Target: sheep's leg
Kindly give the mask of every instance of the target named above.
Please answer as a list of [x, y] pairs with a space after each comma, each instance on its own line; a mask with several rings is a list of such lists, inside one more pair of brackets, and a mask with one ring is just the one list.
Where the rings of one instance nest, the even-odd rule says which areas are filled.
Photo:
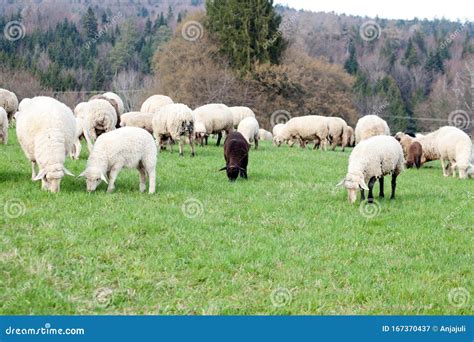
[[368, 203], [373, 203], [374, 201], [373, 192], [373, 188], [377, 178], [373, 177], [369, 180], [368, 188], [369, 186]]
[[81, 143], [79, 139], [77, 139], [74, 145], [74, 152], [73, 159], [79, 159], [82, 147]]
[[137, 169], [138, 169], [139, 173], [140, 181], [139, 191], [143, 193], [146, 189], [146, 180], [147, 176], [146, 171], [143, 165], [140, 162], [140, 164]]
[[206, 134], [204, 137], [206, 147], [208, 144], [208, 137], [210, 137]]
[[92, 138], [87, 129], [84, 129], [83, 132], [83, 134], [86, 140], [88, 148], [89, 153], [91, 153], [93, 148], [93, 142]]
[[248, 178], [247, 173], [248, 172], [244, 169], [245, 170], [240, 170], [240, 176], [245, 179], [246, 179]]
[[191, 156], [194, 157], [195, 155], [195, 143], [193, 138], [193, 134], [189, 134], [189, 141], [191, 148]]
[[120, 169], [121, 168], [113, 166], [115, 167], [112, 167], [109, 173], [109, 182], [107, 192], [109, 192], [109, 193], [114, 191], [115, 187], [114, 183], [120, 171]]
[[306, 144], [304, 140], [301, 138], [300, 139], [300, 147], [304, 149], [305, 147], [306, 149]]
[[391, 183], [392, 189], [392, 191], [390, 199], [394, 199], [395, 198], [396, 184], [396, 180], [398, 175], [397, 174], [393, 174], [392, 177]]
[[[443, 158], [440, 159], [443, 171], [443, 174], [446, 178], [448, 176], [447, 171], [447, 165], [445, 165], [445, 162]], [[448, 165], [449, 167], [449, 162]]]
[[361, 196], [361, 201], [364, 201], [365, 199], [365, 190], [363, 189], [360, 190]]
[[258, 149], [258, 145], [259, 141], [258, 137], [256, 138], [255, 139], [255, 150], [257, 150]]
[[184, 145], [184, 137], [182, 137], [179, 141], [179, 156], [182, 157], [184, 156], [184, 151], [183, 153]]
[[37, 175], [36, 170], [36, 162], [34, 161], [31, 162], [32, 170], [32, 180], [34, 180], [35, 179]]
[[379, 180], [379, 188], [380, 186], [379, 193], [379, 198], [384, 198], [384, 177], [382, 176]]
[[[222, 138], [222, 132], [219, 132], [218, 135], [217, 143], [216, 146], [219, 146]], [[207, 138], [206, 140], [206, 146], [207, 144]]]
[[156, 171], [154, 166], [147, 169], [147, 172], [149, 180], [149, 193], [151, 194], [155, 193], [156, 189]]

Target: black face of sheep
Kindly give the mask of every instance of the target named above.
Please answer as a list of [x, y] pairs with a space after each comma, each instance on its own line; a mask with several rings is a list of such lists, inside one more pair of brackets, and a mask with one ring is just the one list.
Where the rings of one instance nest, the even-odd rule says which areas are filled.
[[235, 181], [239, 176], [246, 179], [247, 175], [248, 155], [250, 146], [245, 139], [241, 133], [237, 132], [233, 132], [228, 134], [224, 143], [224, 157], [226, 162], [226, 166], [220, 169], [220, 171], [226, 170], [228, 178], [231, 182]]

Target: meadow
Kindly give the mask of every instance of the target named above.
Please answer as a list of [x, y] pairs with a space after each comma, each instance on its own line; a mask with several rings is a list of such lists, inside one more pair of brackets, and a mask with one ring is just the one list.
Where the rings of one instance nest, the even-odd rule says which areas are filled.
[[[123, 170], [119, 176], [114, 194], [107, 194], [103, 183], [95, 193], [86, 193], [84, 178], [65, 177], [59, 194], [40, 191], [40, 183], [31, 181], [30, 165], [20, 148], [11, 128], [9, 145], [0, 147], [0, 314], [224, 314], [294, 314], [298, 315], [361, 314], [473, 314], [473, 232], [474, 182], [444, 177], [438, 162], [417, 170], [407, 170], [398, 178], [397, 199], [389, 201], [390, 177], [385, 178], [386, 197], [371, 205], [358, 201], [352, 206], [348, 203], [345, 189], [334, 187], [345, 175], [350, 151], [323, 152], [283, 146], [278, 149], [266, 141], [250, 153], [249, 179], [229, 183], [224, 172], [217, 172], [224, 164], [222, 146], [197, 147], [197, 156], [191, 159], [187, 145], [185, 158], [179, 158], [176, 146], [174, 153], [162, 152], [158, 158], [157, 194], [138, 193], [139, 178], [137, 170]], [[77, 175], [84, 169], [88, 152], [84, 147], [80, 161], [67, 160], [66, 167]]]

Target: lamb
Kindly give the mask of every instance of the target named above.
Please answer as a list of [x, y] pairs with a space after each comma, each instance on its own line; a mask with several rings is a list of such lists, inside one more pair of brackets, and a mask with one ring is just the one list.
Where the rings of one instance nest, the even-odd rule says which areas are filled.
[[373, 136], [382, 135], [390, 135], [390, 130], [385, 120], [381, 119], [378, 115], [366, 115], [358, 120], [355, 130], [355, 143], [357, 144], [363, 140]]
[[[198, 122], [200, 128], [198, 137], [203, 147], [205, 135], [216, 134], [218, 135], [216, 146], [219, 146], [222, 138], [222, 132], [225, 131], [227, 135], [233, 131], [233, 115], [229, 108], [223, 104], [207, 104], [194, 110], [194, 117], [197, 124]], [[205, 127], [205, 133], [201, 131]]]
[[116, 94], [110, 92], [101, 95], [97, 95], [93, 96], [90, 100], [97, 99], [101, 99], [106, 100], [114, 107], [116, 114], [117, 117], [116, 128], [120, 128], [121, 114], [122, 116], [124, 110], [124, 106], [123, 102], [120, 97]]
[[229, 107], [230, 111], [232, 112], [233, 120], [233, 126], [236, 130], [237, 129], [239, 124], [244, 118], [251, 117], [255, 118], [255, 114], [250, 108], [242, 106], [236, 106], [234, 107]]
[[[296, 117], [289, 120], [274, 139], [276, 145], [280, 146], [282, 142], [299, 139], [301, 148], [306, 148], [306, 141], [314, 140], [321, 143], [321, 146], [325, 151], [328, 137], [328, 126], [326, 117], [313, 115], [308, 115], [306, 116]], [[318, 145], [315, 142], [315, 147]]]
[[115, 182], [118, 175], [123, 167], [130, 168], [137, 168], [140, 174], [140, 192], [146, 191], [146, 181], [148, 176], [149, 184], [149, 194], [155, 193], [156, 187], [156, 174], [157, 152], [156, 146], [152, 135], [143, 129], [135, 127], [123, 127], [99, 136], [89, 157], [86, 168], [79, 176], [86, 178], [87, 190], [89, 192], [95, 191], [98, 185], [103, 181], [108, 185], [107, 193], [113, 192], [115, 188]]
[[392, 174], [392, 188], [391, 199], [395, 199], [396, 181], [397, 177], [404, 169], [405, 161], [402, 148], [397, 140], [393, 137], [380, 135], [365, 139], [355, 146], [349, 158], [348, 172], [345, 177], [337, 186], [344, 186], [348, 192], [348, 199], [351, 204], [355, 202], [357, 196], [356, 191], [361, 187], [361, 200], [365, 199], [364, 190], [369, 190], [368, 202], [373, 204], [373, 187], [377, 179], [379, 179], [380, 187], [380, 197], [384, 197], [384, 181], [383, 177], [388, 174]]
[[[70, 108], [53, 98], [40, 96], [31, 99], [31, 104], [23, 109], [17, 120], [16, 131], [19, 142], [26, 156], [32, 163], [32, 181], [42, 180], [42, 189], [56, 192], [60, 192], [60, 183], [65, 174], [75, 176], [64, 167], [65, 157], [71, 153], [75, 139], [76, 123], [74, 116]], [[36, 174], [36, 165], [39, 164], [39, 172]]]
[[129, 126], [142, 128], [146, 130], [152, 134], [153, 132], [152, 121], [155, 114], [151, 113], [133, 112], [129, 112], [123, 114], [121, 118], [121, 124], [120, 122], [121, 127]]
[[342, 143], [342, 151], [346, 150], [345, 149], [345, 147], [354, 147], [355, 145], [355, 139], [354, 132], [353, 128], [348, 125], [344, 128]]
[[0, 107], [3, 107], [6, 112], [7, 112], [8, 120], [10, 121], [18, 109], [18, 99], [16, 95], [12, 92], [8, 90], [0, 88]]
[[[192, 111], [189, 107], [183, 104], [170, 104], [158, 109], [152, 120], [153, 134], [156, 140], [157, 145], [161, 146], [164, 138], [170, 138], [175, 141], [179, 142], [179, 155], [183, 157], [183, 147], [185, 140], [185, 136], [188, 136], [191, 149], [191, 156], [195, 156], [194, 139], [193, 141], [194, 125], [194, 119]], [[172, 149], [171, 145], [168, 146]]]
[[239, 176], [243, 178], [247, 179], [248, 175], [247, 176], [248, 157], [250, 146], [244, 136], [239, 132], [231, 132], [226, 138], [224, 144], [224, 157], [226, 162], [226, 166], [220, 169], [220, 171], [226, 170], [227, 176], [230, 182], [234, 182]]
[[260, 130], [259, 128], [259, 140], [266, 140], [271, 141], [273, 140], [273, 136], [272, 133], [266, 130], [261, 128]]
[[452, 173], [453, 177], [456, 177], [456, 170], [459, 170], [459, 179], [466, 179], [473, 166], [471, 162], [472, 142], [468, 135], [461, 130], [457, 128], [449, 126], [446, 126], [439, 129], [437, 140], [437, 146], [440, 156], [444, 176], [448, 176]]
[[140, 112], [145, 113], [154, 113], [160, 108], [166, 105], [174, 103], [172, 99], [170, 97], [162, 95], [153, 95], [144, 101], [140, 109]]
[[328, 140], [331, 145], [333, 151], [334, 150], [335, 150], [338, 145], [342, 146], [344, 135], [344, 131], [347, 126], [347, 125], [346, 121], [341, 118], [337, 117], [329, 117], [327, 118], [328, 130]]
[[421, 166], [421, 161], [423, 153], [422, 145], [417, 141], [413, 141], [410, 145], [407, 152], [406, 163], [407, 168], [411, 168], [415, 165], [418, 170]]
[[239, 123], [237, 131], [241, 133], [249, 144], [253, 142], [255, 143], [255, 149], [258, 149], [259, 133], [259, 125], [257, 121], [254, 117], [246, 117]]
[[5, 146], [8, 142], [8, 115], [4, 108], [2, 107], [0, 107], [0, 142], [4, 144]]

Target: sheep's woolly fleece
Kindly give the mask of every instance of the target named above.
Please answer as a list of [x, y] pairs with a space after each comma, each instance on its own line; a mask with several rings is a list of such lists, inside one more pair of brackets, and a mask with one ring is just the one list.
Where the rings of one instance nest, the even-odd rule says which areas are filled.
[[270, 141], [274, 138], [273, 137], [272, 133], [266, 130], [261, 128], [260, 130], [259, 128], [259, 139], [261, 140], [265, 140]]
[[254, 117], [246, 117], [239, 123], [237, 131], [242, 134], [247, 141], [248, 143], [252, 143], [259, 139], [259, 125], [257, 121]]
[[133, 112], [129, 112], [121, 115], [121, 124], [120, 122], [121, 127], [137, 127], [142, 128], [146, 130], [150, 133], [153, 133], [153, 129], [152, 122], [153, 118], [156, 114], [151, 113]]
[[467, 134], [455, 127], [446, 126], [439, 129], [437, 140], [437, 146], [441, 161], [449, 161], [454, 172], [458, 168], [460, 178], [466, 178], [468, 170], [471, 166], [472, 142]]
[[328, 129], [327, 118], [322, 116], [312, 115], [308, 115], [306, 116], [296, 117], [289, 120], [285, 125], [280, 134], [285, 140], [301, 138], [300, 139], [304, 140], [313, 140], [318, 139], [323, 143], [327, 140], [328, 136]]
[[1, 142], [6, 145], [8, 141], [8, 117], [7, 113], [3, 107], [0, 107], [0, 142]]
[[237, 106], [233, 107], [229, 107], [229, 108], [232, 113], [233, 119], [233, 124], [234, 128], [237, 128], [239, 124], [243, 119], [247, 117], [251, 117], [255, 118], [255, 114], [250, 108], [242, 106]]
[[355, 140], [356, 144], [368, 138], [379, 135], [390, 135], [390, 130], [385, 120], [381, 119], [378, 115], [366, 115], [358, 120], [355, 130]]
[[123, 101], [120, 97], [120, 96], [112, 92], [107, 92], [101, 95], [103, 96], [110, 99], [115, 100], [115, 101], [117, 104], [118, 108], [118, 112], [117, 114], [121, 116], [124, 112], [124, 105]]
[[159, 136], [171, 136], [172, 139], [179, 141], [181, 136], [185, 133], [184, 129], [193, 125], [194, 120], [192, 110], [187, 106], [183, 104], [170, 104], [158, 109], [152, 121], [153, 131], [154, 136], [158, 139]]
[[12, 118], [18, 109], [19, 104], [18, 103], [18, 99], [16, 95], [12, 92], [8, 90], [0, 88], [0, 107], [3, 107], [5, 111], [6, 111], [9, 118]]
[[144, 101], [140, 109], [140, 112], [145, 113], [154, 113], [160, 108], [166, 105], [175, 103], [174, 102], [170, 97], [162, 95], [152, 95]]
[[224, 130], [228, 132], [233, 131], [233, 118], [232, 113], [227, 105], [221, 104], [209, 104], [198, 108], [194, 110], [193, 115], [196, 123], [199, 123], [205, 127], [207, 134], [215, 134], [220, 133]]

